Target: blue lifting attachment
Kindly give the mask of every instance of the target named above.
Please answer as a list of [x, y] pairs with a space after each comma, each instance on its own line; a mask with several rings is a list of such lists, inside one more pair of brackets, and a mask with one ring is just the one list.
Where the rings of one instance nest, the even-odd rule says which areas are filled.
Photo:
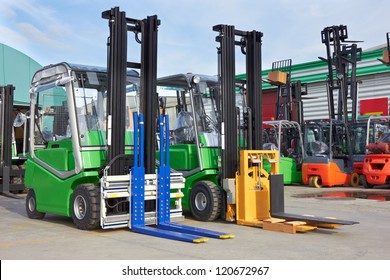
[[158, 170], [158, 183], [157, 194], [158, 216], [157, 224], [158, 228], [165, 229], [171, 231], [175, 231], [183, 233], [192, 234], [213, 238], [225, 239], [234, 238], [234, 235], [195, 227], [178, 224], [170, 222], [170, 175], [169, 152], [169, 138], [170, 140], [169, 120], [168, 115], [160, 115], [159, 118], [160, 154], [160, 162]]
[[[172, 231], [145, 225], [144, 191], [145, 179], [144, 156], [144, 122], [142, 114], [138, 115], [135, 111], [134, 115], [134, 165], [131, 172], [131, 191], [130, 224], [129, 226], [133, 232], [145, 234], [158, 237], [194, 243], [202, 243], [207, 241], [207, 238], [195, 235]], [[158, 210], [162, 208], [159, 205]], [[168, 217], [170, 215], [168, 210]]]

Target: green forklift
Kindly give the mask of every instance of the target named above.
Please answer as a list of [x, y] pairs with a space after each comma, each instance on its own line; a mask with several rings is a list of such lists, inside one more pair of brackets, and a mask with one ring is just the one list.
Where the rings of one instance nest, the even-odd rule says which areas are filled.
[[[101, 14], [109, 23], [110, 35], [108, 41], [108, 68], [78, 65], [65, 62], [47, 66], [36, 72], [32, 79], [31, 91], [30, 144], [26, 168], [25, 183], [29, 190], [26, 199], [26, 210], [29, 218], [40, 219], [48, 213], [71, 217], [77, 228], [84, 230], [100, 228], [107, 229], [128, 227], [135, 232], [165, 238], [195, 243], [204, 243], [208, 237], [227, 239], [233, 235], [173, 223], [184, 219], [181, 207], [182, 189], [184, 185], [184, 180], [181, 174], [169, 172], [169, 136], [163, 132], [169, 130], [168, 116], [158, 115], [158, 109], [156, 89], [157, 71], [157, 32], [160, 22], [156, 15], [140, 20], [129, 18], [116, 7]], [[141, 46], [141, 62], [127, 62], [127, 32], [133, 32]], [[157, 134], [159, 138], [159, 167], [155, 165], [156, 160]]]
[[[263, 121], [264, 132], [264, 143], [263, 148], [266, 149], [275, 150], [279, 151], [279, 171], [283, 176], [285, 185], [300, 184], [302, 181], [302, 165], [305, 153], [301, 128], [300, 124], [296, 121], [282, 120], [276, 120], [272, 121]], [[264, 167], [267, 171], [271, 170], [271, 166], [268, 162], [264, 162]]]
[[[284, 184], [289, 185], [302, 183], [302, 164], [305, 153], [303, 143], [303, 128], [304, 124], [303, 105], [303, 100], [307, 94], [307, 84], [303, 83], [299, 80], [295, 81], [291, 80], [292, 59], [285, 59], [287, 60], [276, 61], [272, 63], [272, 70], [268, 73], [268, 77], [265, 81], [270, 84], [277, 87], [277, 97], [275, 115], [273, 120], [263, 121], [264, 135], [263, 140], [265, 149], [275, 149], [279, 151], [280, 156], [279, 160], [280, 166], [280, 173], [284, 175]], [[265, 168], [267, 171], [271, 170], [270, 165], [265, 162]]]

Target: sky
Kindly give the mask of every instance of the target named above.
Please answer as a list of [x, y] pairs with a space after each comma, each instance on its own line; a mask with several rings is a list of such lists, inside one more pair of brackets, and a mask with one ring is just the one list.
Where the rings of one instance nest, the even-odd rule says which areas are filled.
[[[158, 32], [158, 77], [179, 73], [217, 74], [217, 50], [218, 44], [214, 39], [219, 34], [211, 29], [218, 24], [234, 25], [236, 29], [244, 31], [256, 30], [263, 33], [262, 44], [262, 69], [270, 69], [274, 61], [292, 59], [293, 64], [317, 60], [319, 56], [326, 56], [325, 46], [321, 41], [321, 31], [326, 27], [336, 25], [347, 25], [349, 40], [365, 41], [358, 44], [363, 50], [386, 43], [386, 33], [390, 31], [390, 1], [386, 0], [267, 0], [101, 0], [0, 0], [0, 42], [25, 53], [43, 66], [64, 61], [74, 63], [87, 65], [106, 66], [107, 56], [107, 39], [109, 32], [107, 20], [101, 17], [102, 12], [118, 5], [128, 18], [142, 19], [156, 14], [161, 21]], [[139, 46], [131, 36], [129, 42], [130, 56], [129, 60], [139, 61]], [[236, 74], [245, 73], [244, 56], [237, 50], [236, 61]]]

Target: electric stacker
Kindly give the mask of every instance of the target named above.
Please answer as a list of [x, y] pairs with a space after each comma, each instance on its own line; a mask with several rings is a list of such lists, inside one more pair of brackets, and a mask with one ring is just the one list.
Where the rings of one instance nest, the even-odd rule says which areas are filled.
[[[302, 167], [302, 177], [303, 183], [320, 188], [323, 186], [333, 187], [339, 185], [346, 185], [357, 186], [359, 183], [359, 176], [354, 170], [354, 157], [351, 143], [351, 127], [357, 128], [357, 91], [356, 68], [357, 61], [361, 60], [361, 48], [358, 48], [356, 44], [347, 45], [348, 40], [347, 28], [344, 24], [339, 26], [325, 27], [321, 33], [322, 37], [322, 41], [326, 46], [327, 58], [319, 58], [327, 63], [328, 67], [327, 88], [327, 94], [329, 114], [329, 120], [313, 120], [305, 122], [305, 148], [307, 156], [304, 160]], [[337, 101], [337, 107], [334, 105]], [[366, 124], [361, 124], [365, 127]]]
[[[291, 75], [292, 59], [285, 59], [287, 60], [277, 61], [272, 63], [272, 70], [268, 74], [267, 82], [274, 86], [277, 86], [277, 98], [275, 115], [274, 120], [263, 122], [265, 147], [279, 150], [280, 171], [283, 175], [284, 180], [284, 184], [302, 183], [302, 163], [304, 156], [304, 150], [301, 127], [304, 124], [302, 96], [307, 95], [307, 84], [302, 84], [301, 81], [291, 81]], [[264, 166], [267, 171], [270, 171], [270, 165], [265, 161]]]
[[15, 87], [12, 85], [8, 85], [0, 87], [0, 194], [1, 194], [15, 198], [21, 198], [14, 194], [24, 191], [24, 163], [26, 159], [20, 148], [22, 144], [24, 152], [24, 142], [16, 141], [15, 129], [18, 127], [22, 127], [24, 133], [27, 129], [24, 127], [26, 118], [22, 111], [28, 110], [22, 106], [14, 107], [13, 101]]
[[[226, 25], [216, 25], [212, 29], [219, 33], [215, 40], [220, 44], [218, 48], [220, 87], [218, 108], [221, 143], [220, 153], [221, 157], [221, 172], [219, 181], [223, 188], [222, 196], [223, 208], [222, 214], [227, 221], [235, 221], [239, 224], [260, 227], [271, 230], [292, 233], [311, 230], [317, 227], [325, 227], [332, 228], [339, 225], [350, 225], [356, 222], [333, 219], [313, 217], [284, 213], [284, 194], [283, 175], [279, 173], [279, 151], [262, 150], [262, 124], [261, 51], [262, 33], [257, 31], [248, 32], [236, 30], [234, 26]], [[235, 46], [239, 46], [246, 59], [246, 69], [247, 77], [244, 98], [245, 109], [243, 112], [237, 107], [235, 69]], [[264, 168], [264, 161], [271, 163], [271, 171], [267, 172]]]
[[[222, 238], [232, 238], [234, 235], [171, 223], [183, 220], [181, 208], [182, 189], [184, 185], [184, 179], [181, 173], [170, 173], [169, 160], [169, 124], [167, 115], [157, 118], [158, 108], [156, 88], [157, 50], [157, 32], [160, 22], [156, 15], [142, 20], [127, 18], [125, 14], [117, 7], [102, 13], [102, 17], [109, 22], [110, 35], [108, 39], [108, 62], [107, 69], [62, 63], [48, 66], [36, 72], [33, 78], [31, 87], [30, 150], [26, 164], [26, 185], [29, 189], [26, 200], [26, 210], [29, 218], [43, 218], [46, 212], [71, 217], [75, 225], [81, 229], [94, 229], [100, 227], [104, 229], [127, 227], [136, 232], [159, 237], [197, 243], [205, 242], [207, 237]], [[135, 33], [137, 42], [141, 45], [141, 62], [127, 62], [127, 36], [129, 31]], [[159, 134], [159, 167], [156, 175], [156, 134]], [[132, 69], [140, 69], [139, 73]]]

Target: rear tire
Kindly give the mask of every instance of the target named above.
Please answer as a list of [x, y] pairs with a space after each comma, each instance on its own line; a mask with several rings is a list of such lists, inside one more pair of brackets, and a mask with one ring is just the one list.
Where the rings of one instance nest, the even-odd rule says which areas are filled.
[[313, 186], [317, 188], [322, 188], [323, 186], [322, 181], [320, 176], [313, 176]]
[[350, 186], [353, 187], [357, 187], [359, 184], [360, 178], [359, 174], [354, 172], [354, 173], [351, 174], [350, 181]]
[[73, 221], [77, 228], [84, 230], [90, 230], [98, 228], [100, 224], [100, 193], [99, 188], [92, 184], [83, 184], [76, 188], [72, 195], [71, 206], [72, 217]]
[[361, 177], [361, 181], [364, 188], [369, 189], [373, 188], [374, 185], [367, 182], [367, 179], [365, 175], [362, 175]]
[[39, 212], [36, 207], [37, 206], [36, 197], [35, 193], [33, 189], [29, 189], [26, 198], [26, 208], [27, 216], [32, 219], [40, 219], [44, 218], [45, 214], [46, 213]]
[[191, 191], [190, 196], [190, 202], [191, 212], [194, 217], [199, 220], [204, 221], [213, 221], [217, 219], [220, 215], [221, 209], [221, 192], [218, 188], [216, 184], [210, 181], [200, 181], [196, 182]]
[[310, 176], [308, 180], [308, 183], [309, 187], [314, 187], [314, 182], [313, 184], [314, 176]]

